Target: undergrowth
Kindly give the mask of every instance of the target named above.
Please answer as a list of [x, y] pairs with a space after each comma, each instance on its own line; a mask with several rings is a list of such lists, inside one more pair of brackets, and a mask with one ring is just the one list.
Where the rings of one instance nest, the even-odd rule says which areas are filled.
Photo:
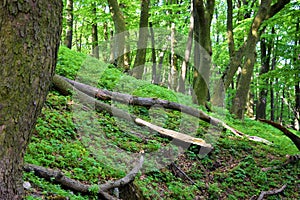
[[[48, 95], [47, 100], [38, 121], [25, 157], [25, 162], [41, 166], [62, 170], [66, 176], [90, 184], [97, 184], [123, 177], [134, 165], [134, 157], [138, 158], [139, 152], [144, 151], [146, 155], [143, 171], [138, 175], [135, 182], [141, 190], [146, 199], [249, 199], [263, 191], [279, 188], [286, 183], [287, 187], [282, 193], [268, 197], [268, 199], [299, 199], [299, 163], [292, 163], [280, 168], [274, 169], [264, 172], [261, 168], [277, 166], [286, 161], [285, 154], [297, 154], [297, 149], [290, 140], [279, 131], [268, 125], [247, 118], [243, 121], [236, 120], [227, 113], [218, 112], [212, 115], [225, 121], [230, 125], [246, 134], [259, 136], [273, 142], [272, 146], [258, 143], [235, 137], [229, 132], [214, 129], [207, 124], [177, 111], [165, 110], [161, 108], [147, 108], [119, 105], [114, 102], [107, 102], [115, 105], [159, 126], [206, 139], [213, 143], [214, 149], [206, 155], [200, 156], [201, 149], [193, 145], [182, 151], [167, 138], [163, 138], [143, 127], [138, 127], [134, 123], [119, 119], [104, 113], [99, 113], [82, 106], [76, 98], [71, 96], [64, 96], [53, 90]], [[58, 59], [57, 74], [98, 87], [139, 96], [165, 99], [187, 105], [197, 107], [191, 104], [191, 98], [148, 83], [123, 74], [118, 69], [82, 54], [71, 51], [62, 46]], [[97, 199], [96, 195], [85, 195], [66, 190], [51, 181], [47, 181], [30, 173], [24, 173], [24, 181], [31, 183], [32, 187], [26, 191], [26, 199]], [[184, 176], [177, 173], [171, 167], [171, 161], [191, 178], [193, 183]], [[173, 152], [176, 158], [173, 162], [162, 156], [169, 152]], [[160, 168], [155, 157], [159, 157]]]

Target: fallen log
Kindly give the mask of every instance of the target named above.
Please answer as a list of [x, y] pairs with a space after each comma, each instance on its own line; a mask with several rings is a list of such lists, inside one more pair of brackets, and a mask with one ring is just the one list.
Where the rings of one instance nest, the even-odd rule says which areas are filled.
[[269, 120], [263, 119], [259, 119], [259, 121], [266, 123], [278, 129], [284, 133], [287, 137], [289, 137], [296, 146], [300, 152], [300, 137], [299, 137], [290, 131], [285, 127], [279, 124]]
[[[143, 98], [117, 92], [114, 92], [97, 88], [81, 83], [77, 82], [61, 76], [55, 74], [54, 78], [57, 80], [63, 80], [67, 82], [73, 86], [77, 89], [90, 97], [102, 100], [112, 100], [116, 101], [130, 105], [137, 105], [141, 106], [150, 107], [156, 105], [168, 109], [176, 110], [181, 112], [192, 116], [218, 127], [222, 127], [227, 130], [231, 131], [234, 134], [239, 137], [245, 137], [252, 141], [261, 142], [267, 144], [273, 144], [270, 142], [262, 138], [255, 136], [250, 136], [243, 133], [231, 127], [224, 122], [216, 118], [212, 117], [208, 115], [204, 112], [200, 110], [187, 106], [174, 102], [172, 102], [155, 98]], [[54, 82], [55, 85], [58, 82]], [[62, 88], [59, 85], [58, 88]]]
[[[31, 164], [28, 164], [24, 165], [23, 170], [27, 172], [34, 172], [35, 175], [41, 178], [43, 178], [47, 180], [52, 180], [67, 189], [69, 189], [75, 192], [78, 192], [86, 194], [91, 194], [93, 193], [90, 189], [95, 186], [87, 184], [84, 184], [79, 181], [70, 178], [65, 176], [60, 170], [56, 170], [50, 169], [44, 167], [38, 166]], [[103, 184], [98, 185], [98, 195], [105, 199], [110, 200], [117, 199], [109, 194], [108, 191], [111, 189], [122, 187], [128, 184], [134, 180], [137, 174], [140, 170], [142, 167], [144, 161], [144, 157], [142, 156], [141, 156], [139, 161], [133, 169], [124, 177], [118, 180], [114, 181], [110, 181]]]
[[53, 77], [53, 83], [56, 89], [63, 94], [67, 95], [68, 94], [72, 94], [72, 92], [75, 92], [77, 96], [82, 103], [88, 107], [92, 105], [98, 111], [105, 111], [113, 116], [121, 118], [126, 120], [131, 121], [140, 126], [146, 126], [150, 129], [155, 131], [165, 136], [172, 137], [170, 138], [176, 139], [185, 143], [191, 143], [203, 147], [208, 148], [212, 148], [212, 145], [205, 142], [204, 140], [171, 130], [162, 128], [140, 119], [135, 116], [115, 107], [99, 101], [81, 91], [74, 87], [66, 81], [61, 77], [57, 75]]

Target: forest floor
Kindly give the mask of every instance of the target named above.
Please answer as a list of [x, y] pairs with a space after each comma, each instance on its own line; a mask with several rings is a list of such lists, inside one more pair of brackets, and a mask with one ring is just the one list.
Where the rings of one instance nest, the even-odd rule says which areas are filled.
[[[67, 176], [86, 184], [96, 185], [111, 180], [115, 180], [123, 177], [134, 167], [136, 158], [144, 151], [145, 159], [143, 168], [135, 179], [134, 184], [141, 192], [146, 199], [257, 199], [261, 192], [278, 189], [286, 185], [283, 191], [274, 195], [269, 195], [264, 199], [300, 199], [300, 161], [281, 166], [289, 159], [285, 155], [300, 154], [294, 144], [278, 130], [266, 124], [247, 118], [243, 121], [235, 120], [227, 111], [219, 110], [210, 115], [221, 119], [236, 129], [248, 135], [258, 136], [271, 141], [271, 145], [260, 143], [237, 137], [228, 131], [219, 130], [206, 123], [182, 113], [157, 107], [151, 109], [137, 106], [129, 106], [110, 101], [106, 102], [136, 115], [145, 120], [166, 128], [202, 138], [213, 145], [213, 150], [207, 152], [195, 145], [188, 146], [184, 145], [178, 146], [178, 142], [162, 137], [156, 133], [145, 128], [137, 126], [133, 123], [112, 116], [106, 113], [88, 109], [80, 103], [76, 95], [70, 96], [64, 96], [52, 88], [48, 96], [25, 156], [25, 163], [61, 170]], [[152, 85], [148, 82], [135, 80], [128, 76], [124, 76], [117, 70], [85, 55], [61, 47], [56, 74], [60, 75], [106, 89], [128, 93], [138, 96], [159, 98], [180, 103], [197, 108], [196, 104], [192, 106], [190, 97], [172, 92], [162, 87]], [[33, 174], [26, 172], [23, 180], [31, 185], [26, 191], [26, 199], [98, 199], [96, 194], [83, 194], [65, 189], [52, 181], [48, 181]]]

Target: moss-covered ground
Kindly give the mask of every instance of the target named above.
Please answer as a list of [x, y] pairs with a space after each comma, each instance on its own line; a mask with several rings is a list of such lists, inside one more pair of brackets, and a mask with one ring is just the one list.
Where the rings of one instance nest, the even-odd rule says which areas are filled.
[[[105, 113], [98, 113], [81, 105], [76, 96], [64, 96], [52, 89], [49, 94], [35, 129], [25, 157], [25, 162], [63, 171], [66, 176], [89, 184], [97, 184], [123, 177], [133, 166], [133, 159], [137, 157], [140, 151], [144, 151], [146, 156], [143, 171], [135, 178], [135, 183], [141, 190], [146, 199], [249, 199], [254, 195], [259, 195], [261, 191], [277, 189], [286, 184], [286, 189], [280, 194], [268, 196], [267, 199], [300, 199], [300, 173], [299, 162], [289, 164], [279, 168], [269, 170], [264, 172], [262, 168], [278, 166], [282, 164], [287, 160], [286, 155], [293, 155], [299, 153], [293, 143], [279, 131], [268, 125], [247, 118], [243, 121], [234, 120], [227, 111], [219, 111], [213, 115], [223, 120], [233, 127], [247, 134], [259, 136], [273, 142], [271, 146], [236, 137], [227, 131], [217, 130], [205, 123], [179, 112], [157, 108], [146, 108], [129, 106], [107, 101], [111, 104], [134, 114], [157, 125], [205, 139], [213, 143], [214, 149], [207, 154], [199, 155], [199, 148], [195, 146], [185, 147], [183, 152], [176, 145], [171, 145], [172, 141], [135, 124], [116, 118]], [[62, 47], [60, 51], [57, 69], [56, 73], [97, 87], [145, 97], [154, 97], [176, 102], [195, 107], [191, 102], [190, 97], [172, 92], [163, 87], [149, 84], [149, 82], [135, 79], [122, 73], [113, 67], [82, 54], [74, 52]], [[26, 191], [26, 199], [97, 199], [96, 195], [86, 195], [66, 190], [53, 183], [37, 177], [31, 173], [24, 173], [24, 181], [29, 181], [32, 187]], [[174, 172], [174, 168], [170, 167], [171, 161], [191, 179]], [[173, 158], [169, 153], [176, 154]]]

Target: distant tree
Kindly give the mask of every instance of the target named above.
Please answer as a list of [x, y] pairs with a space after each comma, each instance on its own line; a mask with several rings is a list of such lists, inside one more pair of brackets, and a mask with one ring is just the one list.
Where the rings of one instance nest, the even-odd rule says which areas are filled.
[[113, 49], [114, 56], [112, 61], [110, 62], [116, 62], [118, 67], [124, 70], [124, 71], [128, 71], [129, 70], [128, 55], [125, 51], [126, 46], [126, 26], [123, 14], [122, 13], [119, 4], [117, 0], [108, 0], [108, 3], [112, 17], [114, 22], [115, 28], [114, 40], [114, 44], [112, 45]]
[[0, 52], [1, 56], [0, 67], [0, 72], [1, 76], [0, 83], [0, 199], [4, 200], [23, 199], [22, 165], [25, 152], [38, 116], [44, 103], [54, 72], [56, 63], [58, 47], [60, 41], [62, 18], [62, 1], [58, 0], [39, 0], [41, 1], [30, 0], [24, 1], [18, 0], [16, 1], [2, 1], [0, 12]]
[[148, 37], [149, 33], [148, 29], [149, 9], [150, 0], [142, 0], [141, 3], [141, 10], [139, 28], [139, 37], [137, 47], [137, 52], [134, 64], [134, 68], [136, 68], [136, 70], [133, 70], [133, 71], [132, 75], [137, 78], [140, 79], [141, 79], [144, 71], [144, 66], [146, 59], [146, 52]]
[[67, 23], [66, 24], [66, 37], [64, 43], [70, 50], [72, 47], [73, 31], [73, 17], [74, 19], [73, 10], [73, 0], [67, 0], [66, 5], [66, 19]]
[[[99, 59], [99, 50], [98, 33], [98, 29], [97, 20], [95, 20], [92, 23], [92, 54], [95, 58]], [[94, 1], [92, 4], [92, 13], [94, 17], [95, 18], [97, 19], [97, 5]]]

